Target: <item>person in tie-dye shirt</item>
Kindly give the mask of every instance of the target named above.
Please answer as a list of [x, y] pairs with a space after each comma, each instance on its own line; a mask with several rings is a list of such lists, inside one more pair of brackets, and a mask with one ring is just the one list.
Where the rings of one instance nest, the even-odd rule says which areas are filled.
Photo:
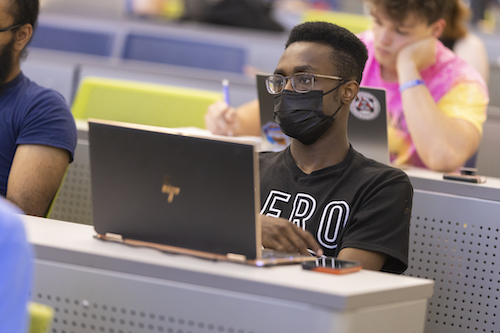
[[365, 68], [361, 85], [381, 87], [386, 89], [389, 118], [388, 128], [391, 159], [395, 165], [408, 164], [443, 171], [454, 170], [461, 166], [477, 151], [482, 135], [482, 125], [486, 118], [486, 109], [488, 102], [487, 87], [478, 72], [437, 40], [445, 27], [444, 17], [451, 0], [365, 0], [374, 19], [372, 31], [363, 33], [360, 37], [369, 49], [369, 58]]
[[[386, 88], [389, 119], [388, 129], [391, 160], [395, 166], [411, 165], [439, 171], [451, 171], [460, 168], [476, 151], [482, 138], [482, 126], [486, 118], [486, 109], [488, 102], [488, 94], [486, 85], [478, 72], [438, 41], [445, 27], [445, 16], [453, 0], [365, 0], [374, 19], [372, 30], [362, 33], [359, 37], [368, 46], [369, 58], [364, 71], [361, 85]], [[236, 109], [229, 107], [223, 102], [218, 102], [209, 107], [206, 117], [206, 128], [217, 134], [248, 135], [260, 135], [259, 109], [258, 101], [253, 101]]]

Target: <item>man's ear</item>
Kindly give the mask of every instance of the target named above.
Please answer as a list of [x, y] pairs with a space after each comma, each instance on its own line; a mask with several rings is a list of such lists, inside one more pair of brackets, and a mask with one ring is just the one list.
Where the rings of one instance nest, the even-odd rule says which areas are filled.
[[21, 52], [30, 40], [33, 33], [33, 28], [31, 24], [25, 24], [18, 28], [16, 32], [16, 40], [14, 46], [15, 51], [20, 52]]
[[446, 21], [442, 18], [438, 20], [431, 25], [432, 29], [432, 36], [439, 39], [441, 36], [443, 32], [446, 25]]
[[359, 84], [356, 80], [351, 80], [342, 86], [342, 93], [341, 98], [343, 103], [349, 105], [356, 96], [359, 91]]

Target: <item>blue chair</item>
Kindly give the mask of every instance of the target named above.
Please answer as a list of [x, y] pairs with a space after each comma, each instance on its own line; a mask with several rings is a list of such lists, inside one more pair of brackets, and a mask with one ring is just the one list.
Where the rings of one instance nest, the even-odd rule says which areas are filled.
[[246, 49], [238, 47], [170, 37], [161, 37], [132, 33], [126, 36], [125, 44], [122, 56], [125, 59], [139, 60], [144, 61], [167, 64], [231, 72], [242, 73], [246, 60]]
[[101, 56], [111, 56], [115, 39], [114, 33], [87, 30], [57, 26], [44, 25], [40, 24], [35, 33], [31, 42], [30, 46], [40, 48], [62, 51], [73, 52]]

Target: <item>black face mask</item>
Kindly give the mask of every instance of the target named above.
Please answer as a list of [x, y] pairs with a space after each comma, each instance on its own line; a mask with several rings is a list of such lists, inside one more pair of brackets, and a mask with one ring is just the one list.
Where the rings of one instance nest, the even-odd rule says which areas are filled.
[[319, 90], [313, 90], [306, 93], [298, 93], [294, 91], [285, 90], [274, 98], [274, 116], [275, 120], [280, 126], [283, 133], [298, 140], [305, 145], [309, 145], [313, 143], [327, 131], [334, 122], [334, 117], [344, 104], [342, 103], [332, 116], [326, 116], [322, 111], [323, 101], [323, 96], [332, 92], [344, 84], [345, 82], [325, 93]]

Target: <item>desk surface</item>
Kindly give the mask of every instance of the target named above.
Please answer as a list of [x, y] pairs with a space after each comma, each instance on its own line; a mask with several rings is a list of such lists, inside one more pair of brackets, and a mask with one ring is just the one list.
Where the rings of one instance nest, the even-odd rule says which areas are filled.
[[500, 201], [500, 178], [488, 177], [485, 183], [478, 184], [460, 181], [444, 180], [443, 177], [444, 172], [437, 172], [425, 169], [410, 167], [406, 167], [401, 169], [407, 173], [415, 190], [422, 190], [463, 196], [471, 198], [482, 199], [496, 201]]
[[307, 303], [313, 305], [335, 309], [349, 309], [422, 299], [430, 297], [433, 291], [433, 281], [410, 277], [364, 270], [360, 272], [344, 275], [333, 275], [302, 270], [299, 265], [262, 268], [227, 262], [216, 262], [182, 255], [168, 254], [152, 249], [136, 248], [121, 244], [109, 243], [95, 239], [93, 227], [89, 226], [28, 216], [24, 216], [24, 220], [29, 240], [34, 245], [37, 259], [47, 260], [119, 272], [231, 290]]

